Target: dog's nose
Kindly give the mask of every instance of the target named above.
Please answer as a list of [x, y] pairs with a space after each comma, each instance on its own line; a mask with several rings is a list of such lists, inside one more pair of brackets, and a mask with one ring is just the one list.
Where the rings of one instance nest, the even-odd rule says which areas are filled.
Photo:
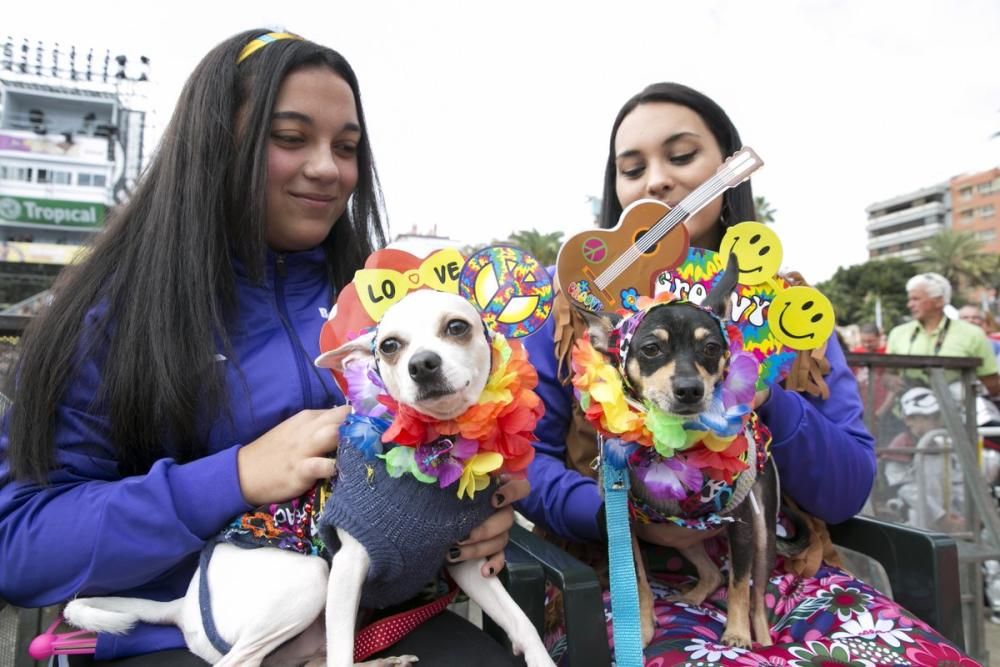
[[440, 370], [442, 362], [441, 358], [437, 353], [430, 351], [424, 351], [416, 354], [410, 359], [408, 366], [409, 375], [414, 381], [419, 382], [429, 379], [433, 376]]
[[701, 380], [697, 378], [689, 379], [677, 379], [674, 383], [673, 392], [676, 399], [681, 403], [690, 404], [696, 403], [702, 400], [704, 396], [704, 386]]

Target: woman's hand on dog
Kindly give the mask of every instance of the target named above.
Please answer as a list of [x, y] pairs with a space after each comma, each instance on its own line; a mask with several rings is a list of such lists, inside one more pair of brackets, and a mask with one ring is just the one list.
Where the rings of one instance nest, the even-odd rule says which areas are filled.
[[339, 440], [339, 427], [351, 411], [349, 407], [343, 406], [334, 409], [322, 410], [304, 410], [289, 418], [239, 450], [237, 460], [239, 480], [242, 493], [248, 504], [255, 506], [288, 500], [306, 493], [317, 481], [332, 477], [336, 469], [335, 461], [327, 456], [336, 450]]
[[492, 503], [498, 510], [471, 532], [467, 538], [451, 548], [448, 559], [452, 562], [482, 558], [487, 558], [481, 570], [483, 577], [494, 576], [505, 566], [504, 550], [509, 538], [509, 531], [514, 523], [514, 513], [512, 504], [528, 496], [530, 489], [530, 484], [526, 478], [512, 478], [502, 475], [501, 484], [494, 493]]

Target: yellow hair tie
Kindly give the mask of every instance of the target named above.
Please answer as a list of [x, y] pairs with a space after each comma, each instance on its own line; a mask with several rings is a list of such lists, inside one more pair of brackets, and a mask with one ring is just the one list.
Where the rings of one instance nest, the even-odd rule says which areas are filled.
[[259, 36], [245, 46], [237, 58], [237, 64], [241, 63], [251, 55], [265, 46], [275, 41], [286, 39], [302, 40], [303, 38], [295, 34], [284, 32], [273, 32]]

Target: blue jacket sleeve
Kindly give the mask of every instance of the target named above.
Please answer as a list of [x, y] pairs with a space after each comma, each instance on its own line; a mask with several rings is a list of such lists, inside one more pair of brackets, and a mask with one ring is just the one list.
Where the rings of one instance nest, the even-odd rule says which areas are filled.
[[601, 537], [597, 522], [597, 515], [603, 503], [596, 481], [566, 466], [566, 435], [571, 424], [573, 399], [572, 388], [561, 384], [557, 374], [557, 362], [553, 341], [553, 317], [542, 328], [524, 341], [531, 362], [538, 372], [539, 380], [537, 391], [545, 406], [545, 414], [536, 427], [535, 457], [528, 469], [528, 476], [531, 486], [531, 494], [517, 505], [518, 510], [532, 521], [543, 525], [559, 535], [577, 541], [599, 541]]
[[249, 509], [240, 490], [236, 461], [238, 447], [234, 446], [182, 465], [166, 458], [157, 461], [146, 475], [122, 478], [118, 475], [115, 449], [110, 440], [107, 420], [93, 400], [98, 393], [100, 373], [97, 362], [84, 360], [56, 414], [57, 469], [52, 472], [46, 485], [11, 480], [5, 454], [9, 445], [6, 427], [0, 441], [0, 551], [6, 559], [0, 570], [0, 597], [20, 606], [35, 607], [57, 603], [79, 594], [103, 594], [141, 587], [167, 572], [194, 553], [233, 516]]
[[869, 495], [876, 475], [874, 440], [863, 422], [862, 405], [854, 376], [847, 364], [840, 344], [834, 336], [828, 343], [826, 355], [832, 369], [826, 379], [831, 396], [826, 400], [774, 386], [768, 399], [757, 411], [772, 433], [772, 454], [779, 470], [782, 489], [807, 512], [829, 523], [843, 522], [861, 510]]

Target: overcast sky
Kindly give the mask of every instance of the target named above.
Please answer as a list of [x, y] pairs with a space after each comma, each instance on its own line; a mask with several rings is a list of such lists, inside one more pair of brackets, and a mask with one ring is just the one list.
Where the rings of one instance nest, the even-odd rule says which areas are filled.
[[4, 2], [0, 33], [150, 57], [157, 125], [166, 124], [183, 81], [207, 50], [236, 31], [257, 27], [282, 27], [340, 50], [357, 71], [393, 236], [411, 229], [448, 235], [464, 243], [484, 242], [521, 229], [580, 231], [592, 222], [587, 196], [599, 194], [610, 126], [621, 103], [651, 81], [675, 80], [705, 91], [723, 106], [766, 165], [753, 177], [756, 194], [764, 195], [778, 211], [776, 229], [785, 246], [785, 269], [799, 269], [812, 281], [826, 279], [840, 266], [865, 262], [865, 207], [873, 202], [947, 180], [950, 176], [1000, 165], [1000, 139], [989, 139], [1000, 127], [1000, 4], [996, 0], [759, 2], [744, 0], [572, 2], [335, 2], [131, 2], [50, 0], [44, 4]]

